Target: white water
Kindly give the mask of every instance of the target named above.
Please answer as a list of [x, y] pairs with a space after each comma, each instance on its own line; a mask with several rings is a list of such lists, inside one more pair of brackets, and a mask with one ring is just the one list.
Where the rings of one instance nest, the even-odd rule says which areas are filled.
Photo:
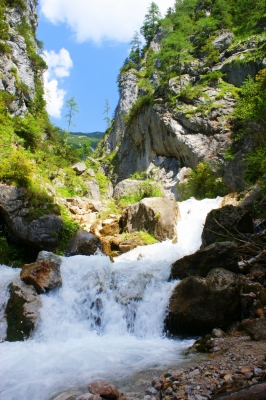
[[[211, 209], [219, 207], [221, 199], [199, 201], [189, 200], [180, 204], [182, 220], [178, 223], [179, 243], [174, 245], [169, 241], [150, 246], [140, 247], [118, 258], [117, 263], [111, 263], [108, 258], [100, 255], [87, 257], [79, 256], [64, 258], [61, 268], [63, 283], [61, 288], [46, 295], [41, 295], [42, 303], [41, 313], [37, 329], [32, 339], [25, 342], [5, 342], [0, 344], [0, 399], [11, 400], [47, 400], [52, 394], [75, 385], [83, 385], [94, 379], [104, 378], [110, 380], [123, 378], [141, 370], [177, 364], [181, 357], [180, 351], [192, 341], [175, 341], [162, 337], [164, 319], [169, 297], [176, 282], [168, 282], [171, 263], [182, 256], [195, 252], [200, 247], [202, 226], [206, 215]], [[7, 299], [6, 287], [20, 272], [0, 265], [1, 282], [0, 287], [0, 304], [6, 303]]]

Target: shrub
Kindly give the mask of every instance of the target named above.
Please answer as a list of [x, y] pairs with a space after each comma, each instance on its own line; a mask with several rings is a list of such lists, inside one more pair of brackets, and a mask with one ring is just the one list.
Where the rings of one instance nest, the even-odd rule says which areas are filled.
[[141, 182], [140, 189], [134, 192], [126, 194], [122, 197], [120, 199], [119, 204], [121, 207], [125, 207], [128, 205], [137, 203], [143, 199], [143, 198], [152, 197], [162, 197], [162, 192], [160, 188], [153, 180], [149, 179], [150, 180], [145, 180]]
[[218, 178], [215, 174], [211, 169], [207, 161], [202, 161], [204, 162], [199, 163], [196, 168], [192, 171], [188, 177], [187, 181], [180, 183], [177, 190], [180, 200], [185, 200], [191, 197], [195, 197], [196, 199], [213, 198], [225, 195], [227, 189], [221, 178]]
[[154, 96], [151, 94], [147, 94], [143, 96], [138, 98], [134, 104], [133, 104], [127, 117], [126, 118], [126, 123], [127, 125], [141, 112], [144, 107], [150, 105], [152, 106], [154, 103]]
[[71, 217], [70, 213], [67, 208], [63, 207], [65, 206], [60, 205], [60, 209], [61, 215], [63, 222], [63, 226], [59, 240], [59, 244], [55, 254], [58, 254], [63, 255], [65, 252], [68, 246], [71, 239], [75, 234], [78, 231], [79, 227], [78, 223], [72, 220]]
[[0, 178], [5, 182], [10, 184], [14, 184], [18, 186], [27, 187], [29, 186], [33, 177], [33, 172], [34, 174], [35, 167], [32, 161], [27, 157], [26, 153], [21, 150], [20, 151], [16, 151], [11, 154], [9, 158], [4, 158], [1, 163], [0, 168]]

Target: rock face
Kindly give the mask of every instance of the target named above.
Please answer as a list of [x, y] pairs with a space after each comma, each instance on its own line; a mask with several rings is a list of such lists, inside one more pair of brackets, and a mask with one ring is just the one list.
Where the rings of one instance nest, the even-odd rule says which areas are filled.
[[122, 197], [131, 193], [140, 191], [141, 185], [141, 181], [139, 180], [127, 179], [120, 182], [115, 186], [113, 195], [114, 199], [118, 200]]
[[56, 256], [52, 253], [45, 252], [41, 252], [36, 262], [31, 264], [27, 264], [23, 266], [22, 270], [20, 275], [22, 280], [27, 284], [34, 286], [38, 294], [44, 293], [50, 290], [62, 285], [62, 280], [60, 270], [60, 266], [62, 262], [61, 257]]
[[206, 278], [195, 277], [193, 276], [186, 278], [179, 284], [175, 288], [169, 302], [169, 312], [165, 322], [166, 328], [169, 334], [180, 334], [199, 335], [207, 332], [217, 327], [224, 328], [230, 325], [239, 316], [240, 292], [239, 280], [236, 274], [220, 268], [217, 268], [210, 271]]
[[82, 255], [91, 255], [95, 254], [98, 249], [99, 251], [100, 245], [100, 241], [97, 236], [94, 235], [83, 230], [78, 230], [74, 237], [73, 237], [71, 241], [68, 249], [66, 253], [67, 256]]
[[161, 156], [169, 158], [176, 158], [179, 162], [187, 167], [194, 168], [200, 160], [205, 159], [215, 158], [218, 152], [223, 152], [228, 146], [230, 142], [230, 137], [228, 133], [214, 124], [206, 119], [198, 117], [186, 117], [186, 113], [178, 113], [173, 116], [162, 107], [158, 106], [155, 107], [147, 106], [135, 118], [127, 128], [118, 153], [119, 161], [116, 171], [119, 181], [123, 180], [136, 171], [141, 172], [147, 169], [151, 163], [157, 156]]
[[33, 331], [35, 327], [41, 305], [41, 301], [33, 287], [29, 286], [22, 282], [18, 280], [18, 281], [11, 283], [9, 287], [10, 291], [10, 297], [7, 306], [6, 310], [7, 330], [7, 334], [6, 341], [22, 341], [28, 339]]
[[230, 205], [228, 205], [216, 210], [212, 210], [207, 216], [203, 230], [202, 235], [202, 242], [203, 248], [213, 243], [222, 239], [226, 240], [231, 235], [236, 235], [239, 233], [252, 233], [254, 229], [253, 223], [251, 215], [245, 208], [241, 207], [237, 207]]
[[222, 268], [230, 271], [236, 273], [239, 271], [238, 265], [237, 250], [237, 245], [231, 242], [218, 242], [212, 244], [201, 250], [199, 250], [195, 253], [191, 255], [186, 256], [181, 259], [177, 260], [172, 266], [171, 271], [171, 279], [183, 279], [190, 276], [195, 276], [204, 277], [208, 274], [211, 269], [216, 268]]
[[30, 215], [30, 211], [28, 208], [28, 201], [26, 198], [26, 193], [24, 189], [6, 185], [0, 183], [0, 213], [4, 220], [9, 230], [10, 237], [13, 241], [42, 250], [42, 249], [49, 250], [54, 250], [58, 244], [58, 239], [63, 225], [61, 217], [57, 215], [49, 213], [37, 218], [31, 220]]
[[121, 220], [121, 223], [123, 230], [129, 232], [145, 230], [154, 236], [157, 240], [161, 241], [177, 237], [177, 230], [176, 228], [177, 222], [180, 217], [178, 205], [175, 200], [164, 198], [145, 198], [138, 203], [130, 206], [124, 210]]
[[124, 74], [121, 78], [120, 85], [120, 95], [119, 102], [116, 109], [115, 114], [114, 125], [111, 130], [110, 134], [105, 144], [107, 153], [109, 153], [115, 150], [123, 137], [125, 129], [125, 120], [124, 116], [129, 113], [130, 109], [137, 99], [138, 93], [137, 79], [135, 73], [137, 72], [133, 69]]
[[249, 319], [242, 321], [242, 326], [244, 330], [245, 331], [246, 331], [251, 338], [253, 340], [257, 340], [255, 341], [262, 340], [266, 340], [266, 320], [264, 319], [259, 318], [255, 318], [253, 319]]
[[[27, 109], [27, 105], [29, 101], [33, 100], [35, 93], [34, 68], [32, 63], [26, 50], [26, 43], [24, 37], [20, 35], [17, 28], [22, 22], [23, 17], [24, 17], [35, 33], [37, 25], [37, 15], [36, 2], [33, 0], [25, 0], [26, 9], [22, 11], [19, 7], [13, 8], [6, 8], [6, 22], [9, 28], [8, 39], [6, 42], [10, 47], [10, 56], [3, 53], [1, 54], [0, 63], [0, 90], [5, 90], [10, 94], [15, 96], [16, 98], [9, 107], [9, 112], [14, 115], [22, 115]], [[18, 79], [22, 84], [26, 85], [27, 90], [21, 90], [17, 84]], [[34, 44], [34, 38], [32, 38], [33, 42]]]

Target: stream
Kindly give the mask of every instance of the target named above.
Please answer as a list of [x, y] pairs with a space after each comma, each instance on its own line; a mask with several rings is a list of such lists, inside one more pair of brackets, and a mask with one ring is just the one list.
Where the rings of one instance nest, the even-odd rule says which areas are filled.
[[[110, 262], [108, 257], [100, 255], [63, 258], [61, 269], [63, 283], [62, 287], [41, 296], [42, 306], [37, 328], [31, 339], [24, 342], [0, 342], [0, 400], [47, 400], [56, 393], [72, 387], [82, 386], [94, 379], [106, 379], [111, 382], [128, 379], [134, 375], [149, 369], [162, 369], [170, 365], [177, 365], [182, 359], [182, 350], [192, 344], [194, 340], [174, 340], [163, 337], [164, 320], [170, 295], [177, 281], [168, 282], [171, 263], [185, 255], [194, 253], [201, 245], [201, 234], [206, 215], [211, 209], [218, 208], [221, 202], [221, 198], [198, 201], [191, 199], [179, 204], [182, 219], [178, 223], [178, 243], [174, 244], [170, 241], [137, 248], [117, 258], [115, 263]], [[5, 336], [4, 306], [8, 299], [7, 285], [19, 276], [20, 270], [0, 265], [0, 338]]]

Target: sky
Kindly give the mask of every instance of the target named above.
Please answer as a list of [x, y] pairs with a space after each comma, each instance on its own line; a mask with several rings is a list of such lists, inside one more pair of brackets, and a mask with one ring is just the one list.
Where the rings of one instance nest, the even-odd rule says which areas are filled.
[[[63, 129], [67, 128], [67, 120], [65, 116], [68, 111], [65, 105], [66, 101], [73, 97], [78, 105], [79, 112], [74, 116], [71, 130], [75, 132], [85, 132], [105, 131], [106, 125], [104, 110], [107, 99], [110, 106], [109, 117], [113, 116], [119, 96], [116, 80], [120, 69], [130, 50], [130, 41], [135, 31], [139, 31], [150, 4], [152, 0], [39, 0], [39, 24], [36, 37], [44, 43], [43, 56], [49, 68], [44, 75], [44, 81], [46, 94], [47, 110], [53, 123]], [[173, 6], [174, 0], [157, 0], [156, 3], [159, 7], [163, 16], [169, 7]]]

